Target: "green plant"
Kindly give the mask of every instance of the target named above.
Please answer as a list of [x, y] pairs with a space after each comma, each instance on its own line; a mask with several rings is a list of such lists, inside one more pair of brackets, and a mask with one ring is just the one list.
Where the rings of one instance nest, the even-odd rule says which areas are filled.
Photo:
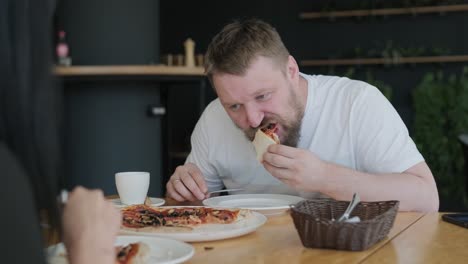
[[468, 68], [465, 68], [459, 78], [454, 75], [446, 76], [441, 72], [426, 74], [413, 93], [415, 119], [414, 120], [414, 141], [425, 158], [433, 173], [438, 185], [439, 195], [443, 206], [456, 204], [466, 206], [468, 205], [468, 200], [465, 194], [464, 185], [464, 176], [463, 171], [464, 161], [461, 146], [456, 137], [461, 133], [468, 132]]

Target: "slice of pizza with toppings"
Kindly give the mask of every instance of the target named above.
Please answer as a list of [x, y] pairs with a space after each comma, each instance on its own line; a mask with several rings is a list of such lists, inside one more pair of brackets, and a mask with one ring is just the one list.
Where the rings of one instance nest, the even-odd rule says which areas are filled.
[[131, 243], [125, 246], [120, 246], [116, 247], [116, 264], [141, 264], [146, 263], [146, 261], [148, 257], [150, 249], [149, 246], [144, 243], [140, 242], [136, 242], [138, 243]]
[[206, 207], [152, 207], [144, 205], [133, 205], [121, 209], [122, 215], [122, 223], [123, 227], [134, 229], [139, 229], [149, 227], [157, 228], [158, 227], [185, 227], [190, 228], [205, 224], [229, 224], [239, 220], [245, 217], [247, 213], [246, 210], [238, 209], [221, 209]]
[[280, 144], [280, 140], [277, 134], [276, 133], [278, 130], [277, 124], [276, 123], [272, 123], [267, 126], [260, 129], [261, 133], [262, 132], [273, 140], [276, 144]]
[[257, 156], [257, 160], [262, 163], [264, 153], [266, 152], [269, 145], [276, 144], [280, 144], [280, 140], [277, 134], [276, 133], [278, 130], [277, 124], [273, 123], [269, 124], [269, 125], [262, 128], [258, 129], [255, 135], [255, 137], [252, 143], [253, 143]]

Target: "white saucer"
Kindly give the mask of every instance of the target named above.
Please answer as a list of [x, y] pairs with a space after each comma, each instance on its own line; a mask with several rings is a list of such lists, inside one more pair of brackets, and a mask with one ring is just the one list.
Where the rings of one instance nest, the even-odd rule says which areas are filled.
[[[165, 204], [165, 200], [161, 198], [157, 198], [151, 197], [149, 198], [151, 202], [151, 206], [160, 206], [164, 204]], [[119, 198], [115, 198], [117, 199], [112, 199], [108, 200], [111, 201], [115, 206], [119, 207], [128, 206], [122, 203]]]

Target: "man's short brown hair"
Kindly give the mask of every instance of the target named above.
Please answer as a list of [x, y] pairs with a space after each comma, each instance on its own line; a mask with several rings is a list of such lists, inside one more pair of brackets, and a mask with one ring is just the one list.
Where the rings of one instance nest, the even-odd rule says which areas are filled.
[[236, 75], [243, 75], [253, 60], [258, 56], [262, 56], [271, 58], [282, 68], [287, 62], [289, 56], [289, 52], [284, 45], [276, 29], [266, 22], [256, 19], [251, 19], [243, 21], [236, 21], [225, 26], [212, 40], [208, 47], [205, 57], [205, 72], [211, 82], [213, 74], [220, 73], [224, 73]]

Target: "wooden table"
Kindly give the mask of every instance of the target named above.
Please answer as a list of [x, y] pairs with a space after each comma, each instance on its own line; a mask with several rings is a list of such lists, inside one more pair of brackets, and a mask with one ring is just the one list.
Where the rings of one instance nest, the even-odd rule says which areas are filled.
[[387, 239], [379, 243], [366, 251], [358, 252], [353, 252], [333, 250], [312, 249], [304, 248], [297, 233], [291, 218], [289, 214], [269, 218], [266, 224], [253, 233], [237, 238], [228, 239], [219, 241], [192, 243], [195, 248], [196, 252], [194, 256], [188, 263], [313, 263], [338, 263], [342, 262], [347, 263], [359, 263], [372, 254], [384, 246], [388, 241], [397, 236], [403, 231], [417, 221], [423, 215], [418, 213], [400, 213], [397, 217], [394, 226]]
[[[278, 216], [270, 217], [264, 225], [254, 232], [240, 237], [216, 241], [191, 243], [195, 248], [195, 255], [186, 263], [334, 263], [468, 263], [468, 230], [441, 220], [440, 213], [427, 214], [412, 212], [398, 212], [394, 225], [387, 238], [365, 251], [357, 252], [319, 249], [305, 248], [302, 244], [289, 214]], [[194, 203], [178, 203], [173, 200], [166, 199], [166, 205], [194, 205]]]
[[366, 259], [365, 263], [468, 263], [468, 229], [457, 226], [443, 221], [440, 213], [432, 213], [425, 215], [399, 235], [393, 238], [375, 253]]

